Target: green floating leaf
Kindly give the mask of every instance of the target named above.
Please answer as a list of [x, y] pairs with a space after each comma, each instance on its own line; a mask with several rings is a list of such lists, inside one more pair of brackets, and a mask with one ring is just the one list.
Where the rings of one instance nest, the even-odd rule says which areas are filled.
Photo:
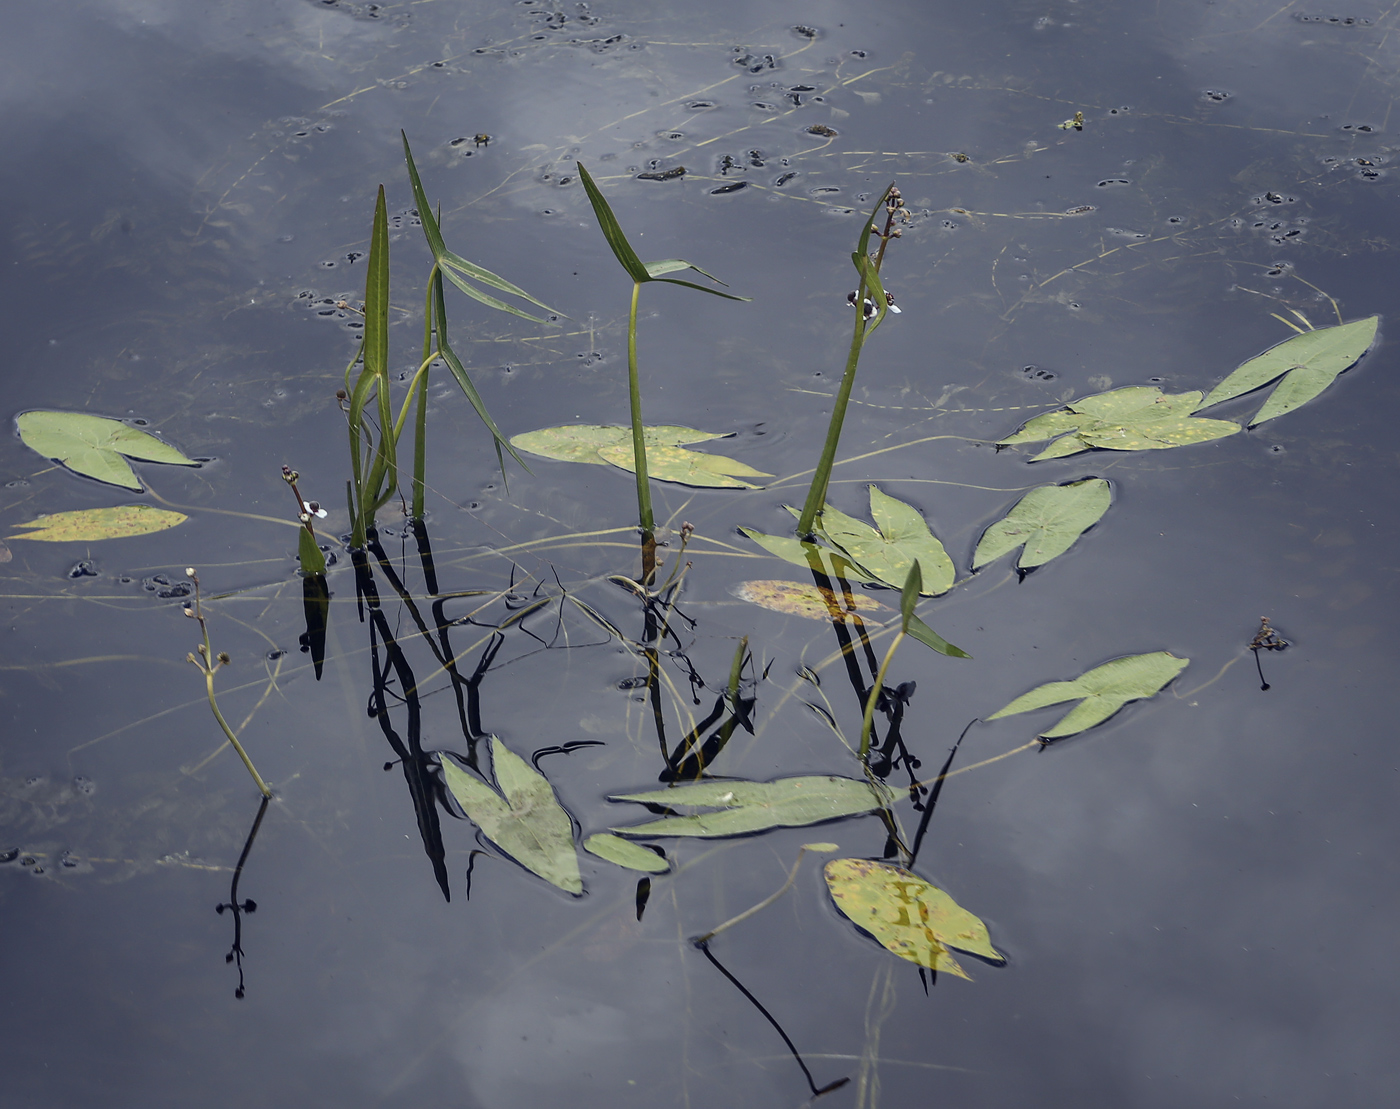
[[878, 580], [866, 573], [841, 553], [810, 542], [800, 541], [792, 537], [768, 535], [749, 528], [740, 527], [740, 531], [770, 553], [800, 567], [810, 569], [815, 561], [818, 569], [831, 579], [841, 578], [850, 581], [876, 584]]
[[[630, 451], [632, 443], [631, 427], [623, 425], [565, 425], [519, 434], [511, 438], [510, 443], [519, 449], [554, 460], [602, 465], [611, 464], [598, 453], [604, 448], [624, 446]], [[712, 433], [675, 425], [644, 427], [644, 439], [649, 455], [653, 447], [677, 446], [728, 437], [734, 433]]]
[[796, 827], [873, 811], [893, 802], [893, 793], [885, 786], [876, 787], [866, 780], [829, 776], [804, 776], [779, 779], [771, 782], [713, 781], [642, 793], [614, 796], [610, 800], [679, 807], [713, 808], [720, 811], [687, 816], [673, 816], [629, 827], [611, 829], [628, 836], [681, 836], [714, 837], [751, 833], [779, 827]]
[[1205, 408], [1250, 392], [1282, 376], [1282, 380], [1261, 409], [1249, 423], [1253, 426], [1289, 412], [1317, 396], [1371, 347], [1379, 325], [1379, 315], [1345, 324], [1308, 331], [1286, 340], [1242, 364], [1217, 386], [1199, 407]]
[[650, 873], [664, 873], [670, 869], [669, 861], [647, 848], [610, 833], [599, 833], [588, 837], [583, 844], [585, 850], [596, 856], [628, 869]]
[[150, 534], [174, 527], [188, 519], [186, 515], [145, 505], [129, 505], [112, 508], [87, 509], [46, 515], [17, 526], [36, 530], [7, 536], [12, 539], [24, 539], [48, 542], [89, 542], [106, 539], [131, 537]]
[[985, 719], [990, 720], [1033, 710], [1071, 700], [1082, 699], [1080, 703], [1049, 730], [1040, 733], [1041, 738], [1050, 739], [1072, 735], [1085, 730], [1109, 718], [1128, 702], [1153, 696], [1188, 665], [1189, 659], [1178, 658], [1165, 651], [1161, 651], [1116, 659], [1087, 672], [1074, 680], [1048, 683], [1022, 695]]
[[23, 413], [16, 420], [21, 440], [43, 456], [57, 461], [73, 471], [100, 481], [139, 491], [143, 486], [122, 456], [160, 463], [191, 466], [200, 464], [148, 433], [114, 419], [81, 413], [36, 410]]
[[984, 922], [958, 905], [949, 895], [909, 871], [890, 864], [862, 859], [847, 858], [829, 861], [824, 868], [826, 882], [838, 909], [893, 954], [927, 968], [971, 980], [948, 950], [949, 946], [999, 962], [1005, 961], [992, 945]]
[[848, 556], [873, 578], [896, 589], [902, 588], [911, 567], [917, 560], [922, 576], [921, 594], [931, 596], [946, 592], [954, 583], [957, 571], [942, 544], [932, 533], [921, 515], [911, 506], [885, 494], [872, 484], [869, 489], [872, 517], [878, 527], [873, 527], [826, 504], [817, 519], [820, 535]]
[[1029, 569], [1042, 565], [1065, 552], [1090, 527], [1104, 515], [1110, 504], [1109, 482], [1098, 478], [1086, 478], [1079, 481], [1034, 489], [1025, 495], [1002, 520], [996, 522], [985, 531], [976, 548], [973, 560], [974, 570], [1023, 545], [1024, 549], [1018, 561], [1018, 568]]
[[571, 819], [558, 802], [547, 779], [493, 736], [491, 740], [492, 765], [500, 792], [458, 767], [450, 758], [442, 757], [441, 765], [449, 789], [469, 817], [492, 843], [532, 872], [560, 888], [577, 895], [583, 890]]
[[[738, 461], [721, 456], [692, 451], [676, 446], [648, 446], [645, 453], [649, 478], [700, 487], [723, 488], [758, 488], [738, 477], [764, 477], [771, 476]], [[629, 472], [635, 472], [635, 457], [631, 440], [627, 444], [602, 447], [597, 452], [602, 459]]]
[[813, 585], [779, 580], [742, 581], [730, 587], [731, 594], [737, 598], [775, 612], [825, 621], [852, 612], [862, 615], [890, 612], [889, 608], [862, 592], [840, 593]]
[[1016, 433], [999, 441], [999, 446], [1056, 439], [1051, 445], [1030, 461], [1062, 457], [1092, 448], [1123, 450], [1164, 449], [1213, 440], [1239, 432], [1240, 426], [1232, 422], [1192, 417], [1191, 413], [1200, 406], [1201, 394], [1197, 391], [1168, 396], [1155, 387], [1130, 387], [1082, 398], [1058, 410], [1031, 419]]

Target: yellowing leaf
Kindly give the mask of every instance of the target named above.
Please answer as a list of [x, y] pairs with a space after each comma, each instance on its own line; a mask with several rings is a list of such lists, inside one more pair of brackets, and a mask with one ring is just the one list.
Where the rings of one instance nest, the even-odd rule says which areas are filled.
[[[650, 478], [701, 487], [726, 488], [757, 488], [737, 477], [764, 477], [771, 476], [738, 461], [721, 456], [687, 450], [679, 446], [647, 445], [647, 469]], [[635, 472], [633, 447], [630, 438], [626, 443], [598, 448], [597, 454], [600, 458], [630, 472]]]
[[143, 486], [122, 456], [161, 463], [190, 466], [199, 465], [173, 447], [146, 432], [114, 419], [81, 413], [36, 410], [23, 413], [16, 420], [21, 439], [30, 448], [78, 473], [104, 482], [139, 491]]
[[823, 871], [837, 908], [892, 953], [927, 968], [969, 978], [948, 949], [955, 948], [999, 962], [1004, 960], [991, 943], [985, 923], [958, 905], [949, 895], [909, 871], [887, 863], [849, 858], [829, 861]]
[[1092, 448], [1123, 450], [1165, 449], [1220, 438], [1240, 431], [1240, 426], [1232, 422], [1199, 418], [1190, 415], [1200, 405], [1201, 395], [1198, 391], [1168, 396], [1155, 387], [1130, 387], [1082, 398], [1059, 410], [1031, 419], [1016, 433], [999, 441], [999, 446], [1056, 439], [1031, 462], [1063, 457]]
[[493, 736], [491, 742], [493, 769], [500, 792], [458, 767], [450, 758], [442, 757], [441, 764], [447, 785], [468, 816], [491, 842], [532, 872], [572, 894], [583, 892], [571, 818], [558, 802], [547, 779]]
[[926, 522], [916, 509], [870, 485], [869, 490], [870, 506], [875, 528], [826, 504], [819, 516], [819, 527], [822, 535], [870, 575], [885, 584], [897, 589], [905, 582], [911, 566], [916, 560], [920, 566], [923, 595], [936, 595], [946, 592], [955, 582], [956, 570], [940, 541], [932, 534]]
[[115, 538], [131, 537], [154, 533], [176, 526], [187, 519], [186, 515], [145, 505], [130, 505], [112, 508], [90, 509], [51, 514], [17, 526], [33, 530], [12, 535], [7, 538], [54, 542], [87, 542]]
[[848, 594], [814, 586], [779, 580], [758, 580], [738, 583], [730, 587], [731, 594], [739, 599], [776, 612], [813, 619], [828, 620], [849, 612], [865, 613], [890, 612], [889, 608], [870, 598], [869, 594], [854, 591]]
[[1067, 736], [1083, 731], [1109, 718], [1130, 701], [1153, 696], [1188, 665], [1189, 659], [1178, 658], [1165, 651], [1118, 658], [1084, 673], [1075, 680], [1048, 683], [1022, 695], [985, 719], [990, 720], [1033, 710], [1071, 700], [1082, 699], [1080, 703], [1048, 731], [1040, 733], [1041, 738], [1049, 739]]
[[[630, 427], [621, 425], [565, 425], [519, 434], [510, 439], [511, 444], [521, 450], [556, 460], [603, 465], [608, 463], [598, 453], [600, 449], [625, 445], [630, 450], [633, 436]], [[657, 446], [677, 446], [727, 437], [730, 433], [711, 433], [674, 425], [644, 427], [644, 439], [648, 449]]]

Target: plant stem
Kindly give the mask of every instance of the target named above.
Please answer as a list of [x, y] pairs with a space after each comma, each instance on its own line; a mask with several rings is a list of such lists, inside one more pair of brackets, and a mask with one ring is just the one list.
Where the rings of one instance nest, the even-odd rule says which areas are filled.
[[[206, 666], [205, 675], [208, 698], [213, 715], [255, 782], [264, 797], [270, 798], [273, 793], [262, 778], [235, 734], [224, 718], [216, 702], [214, 690], [214, 671]], [[207, 646], [208, 638], [206, 632], [205, 638]]]
[[[421, 383], [416, 414], [411, 517], [417, 521], [424, 517], [426, 449], [427, 378], [426, 373]], [[428, 365], [434, 352], [433, 347], [434, 324], [433, 307], [434, 280], [440, 280], [438, 266], [435, 262], [427, 284], [425, 311], [425, 326], [423, 344], [423, 364]]]
[[654, 519], [650, 495], [638, 373], [636, 344], [638, 304], [641, 282], [634, 282], [631, 300], [628, 328], [628, 363], [630, 407], [639, 516], [639, 525], [645, 540], [654, 530]]
[[856, 321], [844, 373], [833, 408], [825, 444], [804, 504], [797, 531], [798, 537], [806, 539], [813, 535], [815, 520], [825, 502], [831, 471], [841, 435], [844, 418], [855, 379], [866, 330], [864, 308], [867, 286], [863, 278], [856, 294]]
[[873, 725], [873, 716], [877, 702], [884, 685], [885, 676], [896, 651], [906, 634], [902, 629], [892, 641], [880, 666], [872, 687], [867, 698], [863, 716], [859, 750], [858, 754], [862, 764], [866, 761], [871, 743], [871, 733]]
[[696, 946], [701, 946], [719, 934], [751, 917], [775, 902], [793, 885], [803, 858], [810, 845], [804, 845], [800, 850], [785, 882], [778, 890], [767, 898], [745, 911], [717, 926], [705, 934], [693, 938], [689, 941]]

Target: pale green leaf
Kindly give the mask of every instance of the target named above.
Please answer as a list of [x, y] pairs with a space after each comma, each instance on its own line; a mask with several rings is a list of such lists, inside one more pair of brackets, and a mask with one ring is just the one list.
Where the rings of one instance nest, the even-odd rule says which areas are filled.
[[876, 787], [866, 780], [829, 776], [804, 776], [779, 779], [771, 782], [711, 781], [643, 793], [615, 796], [609, 799], [675, 807], [709, 808], [717, 811], [685, 816], [671, 816], [639, 825], [611, 829], [623, 835], [716, 837], [751, 833], [778, 827], [797, 827], [876, 810], [893, 802], [893, 793], [883, 785]]
[[326, 570], [326, 564], [324, 556], [314, 538], [306, 528], [299, 528], [299, 564], [303, 573], [312, 574], [324, 574]]
[[892, 953], [927, 968], [969, 978], [948, 950], [951, 946], [1001, 963], [1004, 957], [992, 946], [985, 922], [958, 905], [949, 895], [908, 870], [883, 862], [849, 858], [829, 861], [823, 871], [837, 909]]
[[[873, 527], [826, 504], [817, 518], [820, 536], [844, 553], [869, 576], [896, 589], [901, 589], [915, 560], [919, 563], [922, 576], [921, 594], [931, 596], [946, 592], [954, 583], [956, 570], [941, 543], [934, 537], [920, 514], [910, 506], [885, 494], [872, 485], [869, 489], [872, 516], [878, 527]], [[801, 516], [795, 508], [788, 507], [793, 516]]]
[[819, 570], [829, 578], [842, 578], [848, 581], [875, 583], [876, 579], [865, 573], [841, 553], [790, 537], [768, 535], [749, 528], [740, 527], [740, 531], [769, 552], [795, 565], [810, 569], [814, 562]]
[[1234, 422], [1197, 418], [1190, 415], [1200, 403], [1200, 392], [1166, 395], [1155, 387], [1130, 387], [1082, 398], [1061, 409], [1032, 419], [1017, 432], [998, 442], [1002, 445], [1037, 442], [1063, 435], [1030, 461], [1064, 457], [1092, 447], [1119, 450], [1164, 449], [1221, 438], [1241, 430]]
[[[1355, 363], [1373, 344], [1380, 318], [1373, 316], [1345, 324], [1312, 330], [1292, 337], [1242, 364], [1217, 385], [1199, 407], [1205, 408], [1250, 392], [1286, 374], [1284, 381], [1250, 422], [1252, 426], [1290, 411], [1320, 393], [1342, 372]], [[1296, 374], [1297, 378], [1285, 393], [1285, 388]]]
[[1051, 739], [1075, 734], [1106, 720], [1130, 701], [1153, 696], [1188, 665], [1189, 659], [1178, 658], [1164, 651], [1115, 659], [1083, 674], [1074, 680], [1048, 683], [1022, 695], [985, 719], [990, 720], [1030, 711], [1066, 701], [1083, 700], [1050, 730], [1039, 733], [1042, 738]]
[[863, 591], [839, 592], [813, 585], [777, 580], [742, 581], [730, 587], [731, 594], [737, 598], [775, 612], [822, 620], [838, 618], [853, 612], [862, 615], [886, 614], [891, 610]]
[[25, 539], [49, 542], [89, 542], [113, 538], [133, 537], [162, 531], [176, 526], [187, 519], [186, 515], [145, 505], [129, 505], [112, 508], [87, 509], [46, 515], [16, 526], [35, 530], [10, 535], [10, 539]]
[[[555, 460], [603, 465], [609, 463], [597, 454], [601, 448], [625, 445], [631, 449], [632, 435], [630, 427], [622, 425], [565, 425], [519, 434], [511, 438], [510, 443], [519, 449]], [[677, 446], [728, 437], [734, 433], [711, 433], [674, 425], [644, 427], [644, 439], [648, 450], [657, 446]]]
[[599, 833], [588, 837], [583, 843], [584, 849], [598, 857], [628, 869], [650, 873], [664, 873], [670, 869], [670, 863], [663, 857], [651, 850], [615, 835], [607, 833]]
[[199, 465], [175, 448], [146, 432], [117, 420], [83, 413], [35, 410], [23, 413], [16, 420], [21, 440], [41, 455], [59, 462], [77, 473], [129, 489], [139, 490], [143, 487], [129, 466], [120, 456], [161, 463], [191, 466]]
[[[668, 481], [697, 487], [753, 489], [757, 486], [738, 478], [771, 476], [738, 461], [721, 456], [687, 450], [677, 446], [648, 445], [646, 453], [648, 474], [651, 479]], [[629, 472], [635, 472], [634, 445], [630, 442], [599, 448], [598, 455], [604, 460]]]
[[1086, 478], [1069, 484], [1042, 487], [1030, 490], [1007, 514], [984, 532], [974, 553], [973, 568], [977, 569], [1024, 544], [1018, 565], [1022, 570], [1037, 567], [1064, 553], [1083, 533], [1104, 515], [1110, 504], [1109, 482], [1098, 478]]
[[531, 871], [560, 888], [577, 895], [583, 888], [570, 818], [558, 802], [547, 779], [493, 736], [491, 740], [492, 764], [500, 794], [444, 757], [440, 759], [447, 785], [467, 815], [493, 844]]

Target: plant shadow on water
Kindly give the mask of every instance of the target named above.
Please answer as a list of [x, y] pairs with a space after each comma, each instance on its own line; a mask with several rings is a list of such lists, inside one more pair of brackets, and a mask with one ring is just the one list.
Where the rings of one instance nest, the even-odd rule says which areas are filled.
[[[1386, 950], [1359, 910], [1376, 886], [1357, 831], [1385, 810], [1386, 754], [1356, 741], [1357, 770], [1312, 742], [1317, 733], [1369, 734], [1389, 642], [1363, 610], [1390, 594], [1366, 574], [1395, 531], [1372, 504], [1395, 400], [1381, 326], [1394, 260], [1384, 137], [1359, 116], [1316, 133], [1213, 82], [1186, 106], [1114, 60], [1122, 33], [1156, 36], [1128, 12], [1010, 28], [1020, 11], [938, 10], [967, 56], [899, 56], [905, 32], [793, 21], [721, 42], [722, 11], [658, 16], [517, 4], [467, 31], [433, 6], [340, 3], [302, 6], [286, 81], [326, 106], [274, 120], [195, 187], [202, 204], [159, 273], [212, 306], [160, 341], [209, 351], [145, 378], [83, 332], [88, 369], [61, 374], [23, 325], [36, 373], [16, 384], [5, 595], [15, 639], [34, 643], [3, 674], [17, 722], [0, 750], [0, 871], [37, 952], [71, 951], [87, 1017], [73, 1038], [85, 1067], [24, 1081], [16, 1099], [80, 1104], [103, 1088], [159, 1105], [200, 1097], [188, 1074], [212, 1076], [230, 1105], [255, 1092], [225, 1056], [256, 1057], [298, 1103], [416, 1104], [469, 1090], [472, 1105], [990, 1104], [1369, 1103], [1377, 1063], [1322, 1033], [1374, 1013], [1379, 995], [1317, 940], [1345, 906], [1357, 952]], [[117, 212], [88, 233], [16, 231], [29, 271], [82, 272], [78, 294], [100, 307], [97, 259], [141, 220]], [[1380, 23], [1315, 27], [1232, 2], [1215, 30], [1294, 50], [1282, 29], [1384, 49]], [[68, 886], [149, 947], [99, 964], [85, 923], [49, 894]], [[28, 1017], [0, 1029], [32, 1057], [57, 1027], [41, 982], [10, 961]], [[659, 281], [744, 301], [687, 261], [641, 262], [659, 239], [724, 275], [755, 304], [639, 293]], [[170, 619], [198, 621], [205, 697], [192, 696]], [[136, 346], [164, 308], [117, 319]], [[208, 1007], [227, 984], [219, 959], [237, 964], [236, 1006]], [[1339, 1095], [1309, 1069], [1366, 1073]], [[616, 263], [633, 285], [625, 319], [614, 312]], [[205, 880], [234, 936], [211, 936]], [[122, 1068], [120, 1053], [163, 1059], [147, 1078]], [[340, 479], [344, 508], [304, 498]], [[1300, 766], [1320, 781], [1307, 805], [1295, 797]], [[1305, 968], [1263, 949], [1314, 952]]]

